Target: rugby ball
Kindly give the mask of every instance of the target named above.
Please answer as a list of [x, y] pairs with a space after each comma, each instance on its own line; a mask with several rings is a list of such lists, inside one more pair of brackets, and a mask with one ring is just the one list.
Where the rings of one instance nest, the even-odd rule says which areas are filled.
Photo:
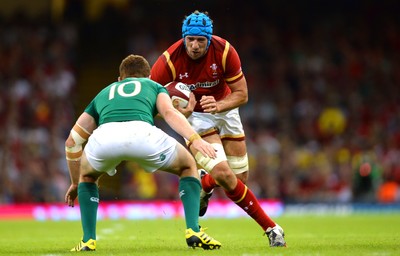
[[174, 104], [177, 100], [179, 103], [179, 107], [184, 108], [188, 105], [189, 96], [191, 91], [187, 85], [181, 82], [174, 81], [165, 85], [165, 87], [168, 91], [171, 99]]

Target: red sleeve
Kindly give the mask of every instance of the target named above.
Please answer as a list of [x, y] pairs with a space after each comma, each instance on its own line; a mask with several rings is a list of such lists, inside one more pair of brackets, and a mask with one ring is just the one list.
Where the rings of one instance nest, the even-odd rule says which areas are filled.
[[223, 71], [223, 76], [224, 80], [227, 84], [231, 84], [239, 80], [243, 77], [240, 58], [235, 48], [226, 40], [218, 36], [213, 35], [213, 40], [212, 42], [216, 50], [219, 54]]
[[239, 80], [243, 77], [240, 58], [237, 52], [234, 47], [230, 45], [226, 60], [225, 71], [225, 81], [229, 84], [233, 83]]
[[150, 77], [153, 80], [163, 85], [165, 85], [170, 82], [175, 80], [176, 78], [176, 73], [173, 61], [171, 60], [171, 56], [175, 55], [179, 56], [180, 52], [182, 51], [183, 45], [183, 39], [180, 39], [173, 44], [165, 51], [163, 53], [157, 60], [154, 64], [151, 70]]
[[166, 85], [168, 83], [173, 80], [172, 77], [172, 73], [168, 65], [167, 60], [165, 56], [166, 53], [167, 55], [167, 51], [160, 56], [159, 57], [152, 67], [150, 75], [150, 79], [159, 83], [162, 85]]

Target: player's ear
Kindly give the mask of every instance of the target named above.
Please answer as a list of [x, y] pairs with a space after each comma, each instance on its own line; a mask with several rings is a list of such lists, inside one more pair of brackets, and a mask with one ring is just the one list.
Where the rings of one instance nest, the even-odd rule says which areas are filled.
[[118, 78], [118, 82], [122, 80], [121, 79], [119, 75]]

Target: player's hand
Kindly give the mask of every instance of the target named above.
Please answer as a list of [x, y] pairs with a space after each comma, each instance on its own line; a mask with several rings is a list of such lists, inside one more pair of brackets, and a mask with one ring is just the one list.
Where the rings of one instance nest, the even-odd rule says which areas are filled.
[[74, 202], [77, 196], [77, 192], [78, 186], [73, 184], [71, 184], [67, 192], [66, 191], [65, 199], [65, 203], [67, 203], [69, 207], [74, 207]]
[[209, 143], [202, 139], [197, 139], [192, 142], [192, 146], [197, 150], [203, 154], [205, 156], [209, 157], [213, 159], [216, 158], [216, 151], [214, 147]]
[[218, 109], [217, 102], [213, 96], [202, 96], [202, 97], [200, 100], [200, 104], [204, 112], [214, 114], [218, 112]]
[[193, 113], [195, 106], [197, 102], [193, 93], [191, 92], [189, 96], [189, 98], [188, 105], [184, 108], [179, 107], [179, 101], [173, 101], [173, 106], [181, 113], [187, 118]]

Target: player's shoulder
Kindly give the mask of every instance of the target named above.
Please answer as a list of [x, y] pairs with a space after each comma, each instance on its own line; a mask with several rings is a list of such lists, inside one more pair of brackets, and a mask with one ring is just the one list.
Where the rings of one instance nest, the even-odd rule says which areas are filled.
[[150, 78], [146, 78], [148, 77], [144, 78], [140, 78], [139, 81], [144, 84], [155, 87], [163, 87], [162, 85], [155, 81]]
[[158, 89], [159, 90], [164, 88], [164, 86], [158, 82], [154, 80], [153, 80], [150, 78], [142, 78], [141, 81], [146, 84], [153, 87], [154, 88]]
[[227, 41], [227, 40], [221, 37], [216, 35], [212, 35], [212, 39], [211, 40], [217, 43], [224, 44], [229, 41]]
[[227, 46], [231, 46], [229, 42], [225, 39], [219, 36], [213, 35], [211, 41], [211, 43], [215, 49], [215, 50], [224, 51], [226, 47]]
[[171, 55], [174, 53], [179, 52], [184, 46], [183, 39], [181, 39], [177, 41], [170, 46], [164, 53], [164, 56], [166, 52], [167, 53]]

